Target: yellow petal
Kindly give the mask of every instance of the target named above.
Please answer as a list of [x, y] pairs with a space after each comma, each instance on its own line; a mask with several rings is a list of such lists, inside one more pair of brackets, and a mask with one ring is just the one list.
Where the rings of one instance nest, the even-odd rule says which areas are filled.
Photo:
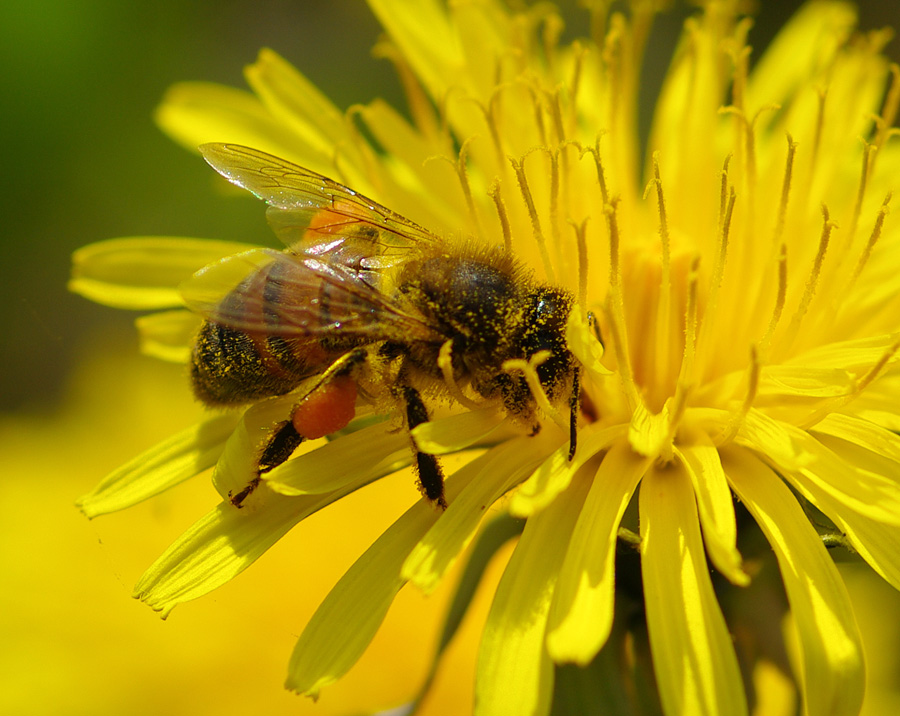
[[[900, 524], [900, 483], [878, 474], [870, 472], [842, 459], [804, 430], [772, 419], [753, 409], [747, 416], [736, 441], [766, 456], [794, 484], [809, 483], [824, 491], [845, 505], [873, 519], [892, 524]], [[771, 441], [760, 441], [764, 435], [774, 437]]]
[[589, 484], [588, 480], [577, 480], [546, 509], [528, 519], [523, 533], [498, 586], [483, 634], [477, 663], [475, 716], [539, 716], [548, 712], [553, 691], [553, 665], [545, 647], [545, 630], [551, 601], [560, 565], [581, 506], [586, 496]]
[[680, 468], [665, 470], [650, 470], [642, 480], [639, 499], [641, 534], [641, 565], [650, 642], [655, 672], [664, 711], [668, 714], [733, 714], [737, 716], [748, 713], [740, 672], [731, 639], [712, 587], [701, 538], [694, 495], [690, 480]]
[[[467, 411], [454, 415], [425, 422], [415, 427], [411, 432], [417, 446], [423, 452], [438, 455], [461, 450], [474, 444], [492, 440], [492, 433], [503, 425], [511, 427], [505, 419], [505, 414], [493, 408]], [[522, 431], [510, 430], [497, 435], [496, 442]]]
[[718, 450], [705, 433], [698, 433], [691, 443], [676, 451], [691, 479], [697, 500], [705, 545], [716, 568], [734, 584], [743, 586], [749, 583], [749, 577], [742, 567], [742, 558], [736, 547], [737, 533], [733, 498], [720, 462]]
[[261, 401], [253, 405], [244, 412], [238, 425], [227, 440], [224, 452], [216, 464], [212, 479], [215, 487], [221, 497], [227, 500], [231, 494], [241, 492], [249, 482], [258, 476], [258, 460], [267, 437], [278, 423], [287, 419], [290, 415], [291, 406], [295, 398], [289, 395]]
[[778, 33], [762, 56], [751, 74], [747, 90], [751, 111], [755, 111], [761, 106], [773, 103], [782, 104], [792, 98], [820, 69], [829, 65], [839, 48], [854, 29], [856, 22], [856, 13], [850, 2], [812, 2], [803, 6]]
[[597, 422], [579, 431], [577, 452], [573, 460], [569, 461], [568, 456], [569, 445], [564, 445], [554, 452], [516, 492], [510, 502], [510, 512], [515, 515], [525, 517], [533, 514], [550, 504], [569, 484], [574, 474], [589, 460], [608, 447], [618, 438], [627, 431], [627, 426], [600, 427]]
[[[304, 630], [294, 649], [290, 662], [286, 688], [315, 697], [321, 688], [337, 680], [353, 666], [365, 650], [381, 624], [395, 596], [405, 582], [401, 575], [401, 568], [410, 553], [442, 513], [423, 497], [408, 510], [353, 564], [321, 604]], [[484, 456], [470, 463], [447, 479], [445, 487], [450, 504], [479, 472]]]
[[488, 452], [480, 464], [479, 475], [450, 504], [442, 518], [429, 531], [409, 555], [402, 567], [402, 578], [411, 581], [426, 592], [432, 591], [463, 549], [469, 544], [488, 509], [493, 503], [532, 470], [545, 454], [540, 448], [541, 435], [534, 438], [522, 437], [505, 442]]
[[196, 314], [182, 310], [175, 310], [155, 313], [136, 319], [135, 324], [139, 333], [141, 351], [147, 355], [171, 362], [186, 363], [190, 356], [190, 345], [200, 326], [201, 320]]
[[837, 413], [832, 413], [826, 417], [812, 428], [812, 432], [826, 434], [860, 446], [870, 451], [894, 461], [900, 461], [900, 436], [893, 432], [871, 422], [854, 416]]
[[[614, 576], [616, 537], [621, 517], [650, 461], [641, 458], [620, 442], [611, 448], [591, 481], [591, 487], [577, 522], [562, 565], [549, 616], [547, 647], [554, 661], [571, 661], [584, 665], [590, 662], [608, 638], [613, 616]], [[582, 474], [575, 479], [588, 479], [588, 475]]]
[[442, 98], [445, 90], [451, 83], [467, 80], [468, 73], [459, 72], [463, 63], [458, 42], [443, 4], [430, 0], [417, 1], [415, 13], [409, 11], [409, 6], [402, 0], [368, 0], [368, 4], [392, 39], [400, 49], [406, 61], [434, 98]]
[[282, 57], [268, 49], [263, 49], [253, 64], [248, 66], [245, 72], [247, 82], [273, 114], [286, 125], [292, 128], [296, 136], [315, 151], [328, 154], [348, 139], [347, 128], [343, 115], [327, 97], [299, 71]]
[[202, 472], [213, 465], [222, 453], [226, 440], [238, 422], [239, 414], [227, 413], [202, 422], [177, 434], [139, 455], [109, 475], [88, 494], [79, 499], [77, 504], [86, 515], [91, 518], [132, 506]]
[[305, 150], [293, 132], [275, 117], [257, 98], [248, 92], [210, 83], [198, 82], [176, 83], [168, 89], [155, 113], [155, 119], [160, 128], [176, 141], [194, 153], [199, 145], [210, 142], [228, 142], [256, 148], [286, 158], [302, 159]]
[[[341, 490], [321, 495], [290, 498], [270, 493], [265, 495], [265, 509], [255, 509], [251, 506], [238, 509], [227, 500], [199, 520], [164, 552], [144, 574], [135, 586], [133, 596], [161, 613], [164, 618], [179, 604], [202, 596], [231, 580], [249, 566], [300, 521], [358, 488], [360, 484], [351, 484]], [[255, 494], [267, 491], [265, 485], [260, 485]]]
[[340, 488], [349, 481], [361, 480], [366, 482], [396, 471], [412, 461], [412, 453], [409, 438], [403, 431], [399, 431], [388, 421], [369, 426], [347, 435], [343, 435], [315, 449], [287, 461], [264, 476], [267, 483], [274, 491], [291, 496], [329, 492]]
[[199, 269], [230, 254], [246, 249], [248, 245], [233, 242], [164, 237], [118, 238], [92, 244], [77, 250], [73, 256], [73, 272], [69, 287], [72, 291], [104, 305], [127, 309], [151, 309], [168, 308], [183, 305], [177, 286]]
[[865, 684], [861, 643], [849, 596], [832, 560], [818, 535], [787, 486], [766, 466], [750, 453], [738, 449], [725, 452], [725, 468], [732, 485], [765, 534], [775, 553], [800, 639], [802, 650], [807, 713], [854, 716], [859, 713]]

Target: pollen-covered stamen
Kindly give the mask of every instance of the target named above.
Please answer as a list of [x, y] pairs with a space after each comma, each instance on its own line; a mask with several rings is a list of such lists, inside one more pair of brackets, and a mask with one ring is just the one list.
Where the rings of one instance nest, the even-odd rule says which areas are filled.
[[[562, 250], [562, 243], [560, 239], [558, 219], [559, 214], [560, 192], [559, 151], [544, 148], [549, 157], [551, 170], [550, 175], [550, 201], [549, 212], [551, 229], [553, 242], [558, 252]], [[561, 260], [562, 256], [557, 256], [558, 261], [557, 265], [562, 266]]]
[[471, 410], [476, 410], [482, 408], [484, 404], [469, 399], [464, 393], [455, 379], [452, 364], [452, 338], [443, 343], [439, 352], [437, 362], [447, 388], [452, 397], [463, 406]]
[[680, 372], [675, 392], [687, 390], [693, 379], [694, 362], [696, 354], [696, 345], [698, 329], [698, 318], [697, 301], [700, 262], [702, 257], [698, 254], [692, 258], [688, 277], [688, 284], [687, 299], [685, 311], [685, 342]]
[[783, 234], [792, 180], [797, 144], [793, 139], [789, 132], [787, 136], [788, 149], [777, 218], [773, 236], [773, 253], [777, 251], [782, 242], [782, 238]]
[[524, 199], [532, 226], [534, 238], [539, 250], [548, 280], [552, 283], [556, 280], [555, 275], [542, 230], [540, 220], [524, 170], [524, 161], [528, 153], [518, 160], [513, 157], [508, 158], [515, 172], [520, 189]]
[[714, 363], [716, 359], [716, 350], [709, 342], [715, 340], [720, 296], [726, 262], [728, 254], [730, 234], [736, 199], [735, 189], [730, 183], [728, 174], [731, 155], [727, 155], [722, 172], [721, 190], [717, 240], [718, 247], [709, 286], [703, 318], [698, 330], [700, 334], [699, 343], [711, 347], [703, 353], [707, 363]]
[[498, 216], [500, 222], [504, 240], [504, 245], [505, 249], [508, 253], [512, 253], [512, 242], [510, 225], [508, 217], [499, 184], [499, 180], [495, 179], [492, 183], [488, 193], [494, 203]]
[[597, 179], [604, 205], [610, 204], [610, 200], [606, 180], [605, 173], [600, 155], [599, 146], [599, 135], [595, 142], [594, 146], [582, 148], [579, 159], [583, 158], [585, 154], [591, 154], [594, 158], [597, 175]]
[[850, 227], [843, 245], [844, 249], [841, 254], [849, 247], [855, 236], [859, 221], [863, 203], [871, 174], [871, 170], [876, 147], [868, 142], [864, 142], [864, 149], [862, 159], [861, 175], [857, 191], [857, 195], [853, 210]]
[[571, 219], [568, 220], [575, 232], [578, 257], [578, 280], [577, 303], [582, 309], [586, 308], [586, 301], [588, 274], [588, 255], [586, 237], [586, 226], [588, 219], [587, 217], [578, 223]]
[[761, 117], [766, 112], [779, 110], [780, 106], [776, 104], [771, 104], [758, 109], [752, 120], [748, 120], [743, 110], [735, 106], [722, 107], [719, 111], [724, 114], [732, 114], [736, 117], [744, 137], [743, 148], [743, 160], [746, 186], [749, 194], [749, 202], [750, 214], [747, 221], [753, 223], [755, 215], [755, 193], [757, 181], [757, 172], [755, 134], [757, 125]]
[[886, 217], [890, 211], [889, 204], [892, 198], [892, 192], [887, 194], [878, 212], [872, 231], [859, 259], [849, 280], [846, 293], [853, 287], [868, 261], [874, 248], [880, 237]]
[[821, 86], [816, 88], [818, 104], [817, 102], [816, 121], [813, 137], [813, 142], [810, 166], [810, 176], [814, 175], [818, 167], [818, 160], [825, 123], [825, 109], [828, 93], [827, 87]]
[[540, 411], [548, 417], [562, 429], [568, 433], [570, 427], [568, 417], [560, 414], [552, 405], [542, 385], [536, 369], [553, 355], [550, 350], [541, 350], [531, 356], [527, 361], [523, 359], [512, 359], [505, 361], [502, 365], [502, 370], [509, 373], [514, 372], [521, 372]]
[[846, 394], [827, 400], [805, 420], [798, 426], [805, 430], [808, 430], [829, 415], [849, 403], [858, 396], [878, 377], [883, 373], [896, 353], [900, 350], [900, 339], [897, 339], [888, 347], [876, 363], [860, 378], [855, 381], [854, 389]]
[[831, 233], [837, 225], [831, 220], [827, 206], [822, 205], [823, 225], [817, 252], [799, 304], [793, 316], [785, 338], [784, 350], [789, 349], [796, 339], [800, 326], [807, 312], [816, 291], [825, 257], [829, 244]]

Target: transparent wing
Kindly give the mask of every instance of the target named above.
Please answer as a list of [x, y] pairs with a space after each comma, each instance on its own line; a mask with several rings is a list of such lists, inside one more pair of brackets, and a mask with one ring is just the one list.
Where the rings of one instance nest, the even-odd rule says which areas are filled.
[[244, 331], [284, 336], [306, 336], [332, 333], [369, 342], [394, 339], [405, 340], [441, 341], [441, 336], [420, 319], [405, 312], [369, 281], [371, 272], [362, 271], [309, 254], [302, 255], [266, 249], [255, 249], [223, 259], [200, 270], [180, 287], [186, 306], [208, 320]]
[[[393, 266], [418, 253], [427, 245], [439, 246], [443, 241], [427, 230], [349, 188], [321, 175], [260, 151], [239, 145], [214, 143], [202, 145], [199, 149], [206, 161], [225, 178], [268, 203], [267, 217], [275, 232], [288, 247], [299, 253], [315, 254], [322, 246], [331, 256], [332, 263], [346, 255], [370, 268]], [[342, 254], [341, 244], [348, 244]]]

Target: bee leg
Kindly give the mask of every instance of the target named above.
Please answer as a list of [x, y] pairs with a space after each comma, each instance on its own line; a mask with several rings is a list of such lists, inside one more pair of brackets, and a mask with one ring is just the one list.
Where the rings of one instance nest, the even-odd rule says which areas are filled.
[[[420, 452], [416, 447], [413, 439], [418, 477], [420, 487], [425, 496], [443, 510], [447, 508], [447, 504], [444, 494], [444, 479], [442, 471], [436, 456]], [[418, 391], [411, 387], [405, 385], [402, 389], [402, 397], [406, 404], [408, 426], [410, 430], [429, 420], [426, 408]]]
[[259, 484], [262, 474], [273, 469], [287, 460], [293, 452], [303, 441], [304, 437], [298, 434], [291, 421], [287, 420], [277, 425], [263, 451], [258, 463], [257, 475], [240, 491], [235, 494], [229, 493], [229, 500], [234, 507], [241, 508], [243, 502], [256, 488]]
[[577, 445], [577, 425], [581, 402], [580, 399], [580, 374], [578, 369], [576, 368], [573, 375], [572, 392], [570, 399], [570, 421], [569, 425], [570, 439], [570, 443], [568, 455], [568, 460], [571, 461], [574, 457]]

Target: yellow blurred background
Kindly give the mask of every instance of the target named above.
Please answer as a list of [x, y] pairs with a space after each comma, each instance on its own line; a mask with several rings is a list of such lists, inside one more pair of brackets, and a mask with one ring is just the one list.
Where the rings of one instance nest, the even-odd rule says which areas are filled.
[[[339, 713], [363, 708], [368, 693], [397, 701], [411, 676], [421, 676], [435, 634], [435, 600], [404, 592], [387, 635], [341, 690], [325, 690], [319, 707], [280, 688], [293, 643], [317, 604], [352, 561], [415, 496], [408, 480], [386, 480], [303, 524], [246, 574], [206, 598], [179, 608], [166, 623], [129, 596], [134, 581], [165, 547], [218, 501], [207, 479], [197, 480], [130, 511], [89, 522], [73, 507], [74, 500], [120, 463], [194, 421], [201, 411], [190, 399], [183, 369], [138, 356], [132, 315], [94, 305], [65, 291], [72, 250], [96, 240], [129, 235], [178, 235], [269, 242], [270, 238], [257, 202], [222, 198], [205, 163], [168, 140], [153, 124], [152, 112], [168, 86], [182, 80], [206, 80], [243, 88], [241, 72], [262, 46], [272, 47], [305, 73], [341, 108], [381, 96], [402, 107], [402, 97], [388, 62], [370, 59], [380, 29], [362, 1], [243, 0], [137, 3], [114, 0], [7, 0], [0, 4], [0, 80], [2, 143], [0, 254], [0, 521], [0, 714], [56, 714]], [[850, 569], [850, 584], [859, 601], [874, 683], [868, 715], [899, 712], [898, 596], [859, 568]], [[477, 635], [477, 615], [450, 661], [455, 665], [433, 712], [458, 714], [471, 695], [471, 650]], [[798, 3], [763, 0], [752, 44], [761, 46]], [[862, 2], [862, 27], [900, 24], [900, 0]], [[683, 11], [661, 24], [648, 63], [663, 70], [683, 15]], [[572, 1], [562, 4], [572, 27], [585, 18]], [[649, 95], [659, 80], [649, 77]], [[899, 58], [896, 40], [889, 50]]]

